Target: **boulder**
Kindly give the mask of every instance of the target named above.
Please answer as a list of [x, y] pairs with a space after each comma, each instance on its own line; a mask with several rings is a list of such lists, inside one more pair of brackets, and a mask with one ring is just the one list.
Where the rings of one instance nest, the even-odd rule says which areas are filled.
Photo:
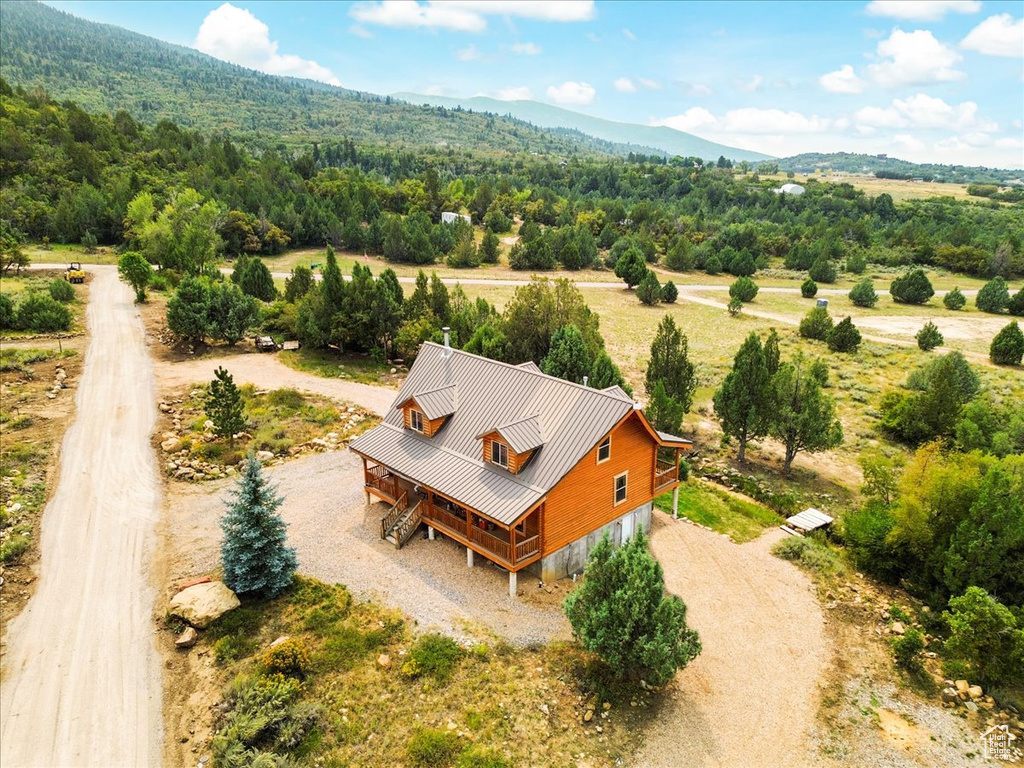
[[954, 702], [958, 701], [957, 691], [953, 688], [944, 688], [941, 693], [941, 698], [943, 703]]
[[955, 681], [954, 685], [958, 692], [967, 693], [970, 687], [968, 681], [962, 679]]
[[184, 620], [196, 628], [203, 629], [226, 612], [238, 607], [240, 602], [235, 594], [219, 580], [195, 585], [182, 590], [171, 599], [169, 607], [169, 613]]
[[196, 629], [190, 626], [189, 626], [179, 635], [175, 642], [175, 647], [183, 649], [188, 649], [195, 645], [198, 639], [198, 633]]
[[905, 629], [902, 623], [898, 621], [894, 621], [892, 625], [891, 630], [893, 634], [901, 636], [905, 634]]
[[258, 461], [262, 462], [272, 460], [274, 456], [273, 452], [262, 450], [256, 452], [255, 457]]
[[391, 657], [387, 654], [380, 654], [376, 660], [377, 665], [382, 669], [386, 669], [390, 668], [391, 664]]
[[983, 694], [983, 688], [977, 685], [973, 685], [968, 688], [968, 694], [971, 699], [977, 699], [981, 698]]
[[171, 437], [161, 442], [161, 449], [167, 453], [173, 453], [178, 451], [181, 447], [181, 441], [177, 436]]

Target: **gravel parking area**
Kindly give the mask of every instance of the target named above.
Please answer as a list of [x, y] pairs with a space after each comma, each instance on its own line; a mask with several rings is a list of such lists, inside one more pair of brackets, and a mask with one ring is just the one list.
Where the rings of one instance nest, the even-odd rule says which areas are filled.
[[[520, 598], [509, 598], [507, 574], [478, 557], [476, 567], [467, 569], [465, 549], [439, 535], [434, 542], [416, 536], [400, 550], [379, 538], [379, 522], [386, 510], [383, 504], [364, 505], [361, 459], [346, 451], [312, 455], [266, 470], [285, 499], [280, 512], [289, 525], [288, 539], [297, 550], [300, 573], [331, 583], [344, 583], [357, 599], [372, 599], [406, 613], [423, 630], [438, 629], [457, 637], [475, 636], [490, 631], [519, 646], [569, 638], [572, 631], [557, 605], [539, 606], [521, 596], [526, 589], [536, 590], [535, 580], [520, 578]], [[174, 483], [168, 489], [165, 534], [172, 564], [171, 582], [215, 572], [219, 567], [220, 517], [233, 480], [197, 485]]]

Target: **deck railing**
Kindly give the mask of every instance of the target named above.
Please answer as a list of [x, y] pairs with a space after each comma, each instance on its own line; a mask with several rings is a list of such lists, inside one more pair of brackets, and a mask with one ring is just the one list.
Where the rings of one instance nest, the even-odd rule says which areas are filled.
[[386, 538], [408, 507], [408, 498], [407, 493], [402, 492], [394, 504], [381, 520], [381, 539]]
[[400, 548], [405, 544], [415, 531], [422, 521], [421, 508], [424, 502], [418, 502], [410, 511], [406, 519], [397, 526], [394, 531], [395, 543], [396, 548]]
[[519, 562], [535, 555], [540, 551], [540, 539], [539, 535], [535, 535], [516, 543], [515, 554], [515, 561]]
[[470, 540], [474, 543], [494, 554], [506, 562], [511, 563], [510, 543], [503, 540], [475, 526], [470, 526]]
[[467, 527], [467, 520], [450, 512], [439, 506], [425, 503], [423, 514], [423, 518], [438, 522], [440, 526], [453, 532], [464, 538], [466, 537]]
[[403, 492], [400, 487], [396, 479], [387, 467], [382, 465], [377, 465], [367, 468], [365, 475], [364, 480], [366, 486], [375, 488], [391, 498], [397, 500]]
[[469, 525], [467, 518], [452, 513], [442, 507], [423, 501], [420, 505], [422, 521], [446, 534], [452, 535], [464, 543], [468, 541], [488, 554], [492, 555], [504, 565], [513, 565], [532, 558], [540, 553], [540, 536], [536, 535], [517, 542], [513, 552], [510, 541], [487, 531], [475, 525]]
[[678, 466], [675, 462], [658, 460], [655, 476], [654, 485], [656, 490], [675, 482], [678, 480]]

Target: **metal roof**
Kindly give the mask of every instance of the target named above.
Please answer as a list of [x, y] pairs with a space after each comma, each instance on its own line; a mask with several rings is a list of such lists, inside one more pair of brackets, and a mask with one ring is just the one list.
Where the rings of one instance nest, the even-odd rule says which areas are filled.
[[667, 444], [675, 443], [688, 445], [688, 446], [692, 447], [692, 442], [690, 439], [677, 436], [659, 430], [655, 430], [660, 441]]
[[[428, 342], [424, 344], [383, 423], [353, 440], [350, 448], [483, 513], [506, 525], [515, 520], [561, 480], [619, 421], [633, 410], [633, 401], [613, 393], [590, 388], [544, 374], [529, 367], [515, 366]], [[498, 429], [498, 425], [515, 426], [533, 417], [545, 445], [516, 475], [484, 463], [481, 435]], [[443, 429], [429, 439], [404, 430], [400, 406], [416, 394], [455, 386], [458, 405]]]
[[787, 523], [807, 532], [833, 523], [833, 518], [825, 514], [814, 508], [809, 508], [791, 517], [787, 518]]
[[621, 398], [632, 403], [633, 399], [618, 385], [612, 385], [608, 387], [601, 390], [601, 391]]
[[412, 398], [423, 411], [427, 418], [432, 420], [455, 413], [456, 386], [448, 385], [439, 388], [415, 393], [403, 401], [400, 405]]
[[500, 434], [518, 455], [540, 447], [544, 442], [538, 418], [534, 416], [530, 416], [518, 421], [498, 427], [494, 430]]
[[542, 369], [531, 360], [516, 365], [516, 367], [532, 371], [536, 373], [542, 373]]

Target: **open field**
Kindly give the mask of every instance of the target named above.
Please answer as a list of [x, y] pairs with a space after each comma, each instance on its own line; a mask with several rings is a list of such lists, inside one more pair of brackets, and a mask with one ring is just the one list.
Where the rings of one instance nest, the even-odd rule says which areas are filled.
[[936, 182], [917, 182], [889, 179], [881, 179], [871, 175], [828, 172], [824, 174], [797, 174], [791, 180], [784, 173], [771, 175], [761, 174], [761, 179], [773, 179], [782, 184], [789, 182], [804, 184], [810, 179], [836, 184], [847, 183], [871, 196], [887, 193], [897, 202], [914, 199], [941, 197], [952, 197], [956, 199], [980, 201], [984, 198], [973, 197], [967, 194], [967, 185]]

